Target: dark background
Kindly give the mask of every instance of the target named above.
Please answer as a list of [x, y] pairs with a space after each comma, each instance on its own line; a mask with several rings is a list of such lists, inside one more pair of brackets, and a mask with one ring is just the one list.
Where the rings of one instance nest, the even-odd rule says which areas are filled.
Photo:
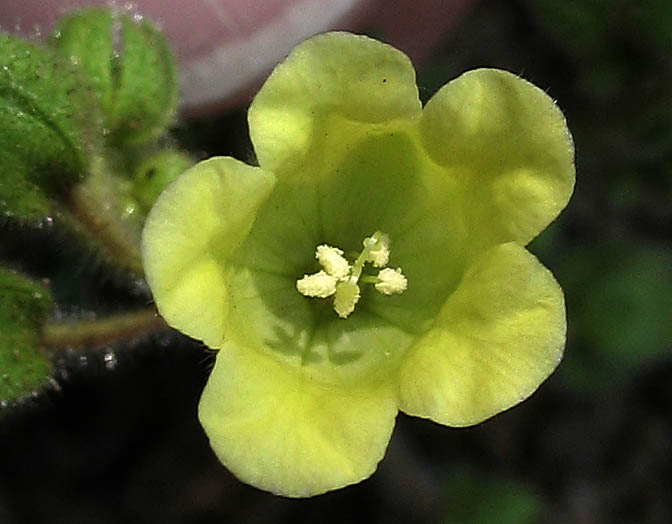
[[[210, 355], [200, 345], [171, 331], [131, 341], [121, 346], [57, 353], [57, 384], [5, 418], [0, 429], [0, 523], [134, 523], [197, 524], [228, 522], [277, 523], [321, 522], [520, 523], [672, 523], [672, 141], [672, 4], [664, 1], [540, 1], [479, 1], [444, 39], [441, 48], [418, 70], [421, 93], [426, 100], [446, 81], [473, 67], [492, 66], [518, 73], [549, 92], [565, 113], [576, 142], [577, 188], [567, 210], [530, 247], [554, 273], [566, 293], [569, 327], [566, 355], [557, 372], [528, 401], [477, 426], [459, 431], [400, 414], [388, 452], [375, 475], [361, 484], [307, 500], [282, 499], [241, 484], [216, 460], [196, 419], [196, 407], [211, 364]], [[31, 258], [21, 260], [32, 273], [49, 272], [63, 309], [78, 307], [100, 311], [147, 305], [149, 299], [142, 288], [130, 288], [43, 242], [42, 238], [6, 231], [2, 257], [17, 261], [29, 246]], [[200, 156], [226, 154], [245, 159], [252, 155], [243, 109], [179, 125], [173, 132], [179, 144]]]

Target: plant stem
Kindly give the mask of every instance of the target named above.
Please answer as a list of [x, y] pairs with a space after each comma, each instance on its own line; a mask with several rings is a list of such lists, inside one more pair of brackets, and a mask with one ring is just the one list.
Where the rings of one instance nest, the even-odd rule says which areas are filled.
[[162, 318], [158, 316], [155, 310], [151, 308], [128, 313], [124, 313], [98, 319], [61, 322], [49, 322], [44, 325], [42, 333], [42, 342], [48, 349], [57, 351], [75, 347], [89, 346], [99, 346], [120, 343], [168, 329]]
[[110, 173], [110, 168], [106, 159], [101, 156], [93, 159], [90, 173], [84, 182], [75, 186], [71, 193], [68, 205], [71, 214], [82, 227], [84, 233], [93, 240], [107, 258], [138, 275], [143, 274], [140, 252], [140, 225], [134, 209], [129, 212], [123, 208], [120, 181]]

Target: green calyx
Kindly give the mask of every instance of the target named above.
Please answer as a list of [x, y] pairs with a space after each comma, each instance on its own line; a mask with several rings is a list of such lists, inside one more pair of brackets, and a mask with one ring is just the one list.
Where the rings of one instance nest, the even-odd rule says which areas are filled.
[[177, 80], [172, 58], [166, 40], [153, 26], [143, 19], [138, 19], [114, 10], [103, 8], [82, 9], [63, 19], [55, 29], [50, 42], [55, 49], [79, 68], [89, 79], [104, 114], [104, 124], [113, 143], [123, 145], [133, 145], [149, 142], [165, 132], [175, 113], [177, 101]]

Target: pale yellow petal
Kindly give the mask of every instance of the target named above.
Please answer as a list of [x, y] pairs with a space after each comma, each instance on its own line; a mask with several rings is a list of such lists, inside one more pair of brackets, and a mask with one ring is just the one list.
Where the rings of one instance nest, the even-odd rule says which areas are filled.
[[255, 351], [232, 343], [226, 343], [218, 353], [216, 364], [204, 391], [199, 407], [199, 418], [219, 459], [242, 481], [277, 494], [292, 497], [311, 496], [361, 481], [373, 473], [383, 456], [393, 428], [397, 410], [393, 389], [389, 383], [378, 383], [374, 386], [321, 386], [298, 369], [289, 367]]
[[531, 254], [514, 242], [494, 247], [485, 253], [469, 268], [457, 289], [446, 302], [434, 326], [409, 352], [401, 367], [400, 408], [408, 414], [429, 418], [444, 425], [461, 426], [476, 424], [520, 402], [532, 394], [558, 365], [564, 349], [566, 326], [564, 299], [562, 291], [550, 272]]
[[490, 245], [511, 241], [526, 244], [550, 223], [566, 205], [573, 191], [575, 176], [573, 143], [563, 114], [548, 95], [536, 86], [508, 72], [492, 69], [478, 69], [464, 74], [446, 85], [435, 94], [424, 109], [421, 124], [423, 141], [430, 156], [463, 184], [465, 209], [470, 223], [472, 239], [476, 245]]
[[[415, 72], [409, 58], [395, 48], [367, 37], [348, 33], [334, 32], [315, 36], [298, 45], [283, 63], [277, 66], [255, 97], [248, 114], [250, 134], [261, 167], [277, 171], [288, 164], [299, 164], [312, 145], [315, 135], [330, 115], [338, 115], [352, 121], [377, 123], [419, 117], [421, 108], [415, 81]], [[340, 147], [334, 142], [330, 136], [331, 147]]]
[[218, 157], [202, 162], [185, 172], [160, 195], [147, 218], [142, 237], [142, 250], [145, 273], [159, 312], [168, 324], [214, 348], [218, 348], [222, 340], [227, 299], [225, 268], [227, 258], [245, 238], [253, 224], [258, 209], [274, 186], [274, 176], [258, 168], [251, 167], [231, 158]]

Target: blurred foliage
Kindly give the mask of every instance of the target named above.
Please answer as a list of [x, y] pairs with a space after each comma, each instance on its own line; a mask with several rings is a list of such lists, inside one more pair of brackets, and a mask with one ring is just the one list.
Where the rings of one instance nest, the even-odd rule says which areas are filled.
[[445, 516], [439, 521], [443, 524], [538, 524], [546, 509], [543, 498], [530, 487], [507, 478], [496, 477], [489, 473], [476, 471], [459, 471], [449, 475], [443, 488], [445, 495], [443, 512]]
[[583, 389], [594, 390], [614, 386], [627, 379], [632, 372], [659, 359], [670, 357], [672, 337], [672, 249], [623, 244], [617, 245], [601, 244], [591, 248], [585, 247], [573, 251], [572, 256], [556, 269], [557, 277], [567, 284], [566, 292], [570, 318], [569, 349], [560, 372], [569, 385]]
[[568, 118], [575, 137], [578, 170], [576, 195], [567, 217], [561, 217], [548, 242], [541, 238], [533, 245], [559, 262], [553, 268], [567, 295], [569, 323], [568, 350], [560, 372], [569, 386], [592, 391], [613, 387], [643, 368], [672, 355], [672, 249], [669, 242], [672, 231], [672, 16], [672, 3], [660, 0], [602, 2], [589, 0], [567, 3], [544, 0], [528, 0], [532, 16], [555, 45], [565, 61]]
[[670, 179], [672, 144], [672, 30], [672, 4], [665, 0], [618, 0], [611, 2], [596, 0], [581, 0], [574, 2], [555, 2], [551, 0], [529, 0], [528, 4], [535, 19], [563, 53], [571, 69], [570, 86], [582, 104], [583, 112], [571, 122], [584, 147], [581, 154], [599, 158], [604, 153], [613, 155], [609, 178], [638, 178], [657, 183], [649, 168], [667, 170], [665, 187], [667, 199], [672, 198]]

